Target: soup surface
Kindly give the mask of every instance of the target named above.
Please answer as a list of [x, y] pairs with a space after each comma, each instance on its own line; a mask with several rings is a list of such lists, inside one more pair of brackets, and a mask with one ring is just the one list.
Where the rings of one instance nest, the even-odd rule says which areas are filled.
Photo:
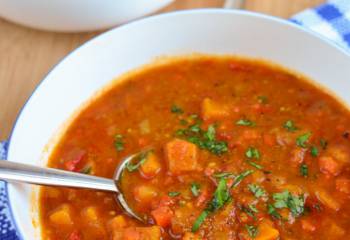
[[128, 76], [120, 83], [113, 86], [86, 107], [71, 124], [50, 157], [49, 166], [62, 169], [111, 178], [120, 160], [133, 153], [142, 152], [125, 169], [121, 185], [130, 204], [149, 224], [144, 224], [125, 215], [118, 206], [111, 193], [78, 189], [43, 187], [40, 194], [40, 217], [43, 240], [88, 240], [92, 239], [131, 240], [182, 239], [186, 240], [237, 239], [275, 240], [348, 239], [350, 231], [350, 115], [348, 110], [333, 98], [300, 76], [263, 62], [229, 57], [203, 56], [179, 59], [150, 67]]

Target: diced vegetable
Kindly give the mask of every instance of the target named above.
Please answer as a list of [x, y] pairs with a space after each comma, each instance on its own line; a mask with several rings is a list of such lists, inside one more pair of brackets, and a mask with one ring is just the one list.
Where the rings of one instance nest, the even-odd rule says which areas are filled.
[[63, 204], [57, 208], [54, 212], [50, 214], [49, 218], [52, 223], [62, 225], [71, 225], [73, 224], [72, 213], [72, 207], [68, 204]]
[[142, 176], [144, 176], [146, 178], [151, 178], [158, 174], [161, 169], [161, 165], [159, 161], [159, 160], [154, 152], [149, 152], [147, 155], [143, 164], [142, 163], [139, 169], [140, 169]]
[[178, 139], [174, 139], [166, 144], [165, 149], [165, 155], [170, 173], [174, 175], [178, 175], [185, 172], [196, 171], [198, 168], [198, 151], [197, 146], [189, 142], [182, 140]]
[[123, 215], [119, 215], [115, 217], [109, 222], [110, 227], [114, 230], [119, 230], [124, 228], [127, 227], [127, 222], [124, 216]]
[[80, 231], [75, 230], [77, 231], [74, 231], [69, 235], [68, 240], [81, 240], [82, 238], [80, 233], [78, 232]]
[[350, 194], [350, 179], [343, 177], [341, 178], [336, 179], [336, 187], [337, 191], [347, 194]]
[[333, 157], [327, 156], [321, 156], [318, 161], [320, 169], [321, 172], [331, 175], [336, 176], [341, 172], [342, 168], [341, 164], [334, 159]]
[[170, 208], [166, 206], [161, 206], [151, 212], [151, 214], [155, 221], [157, 225], [162, 226], [160, 227], [165, 227], [169, 226], [171, 222], [171, 218], [172, 218], [174, 214]]
[[83, 209], [82, 214], [84, 218], [91, 222], [96, 222], [99, 218], [99, 211], [97, 207], [93, 206], [90, 206]]
[[296, 165], [297, 165], [301, 164], [304, 160], [305, 155], [306, 151], [306, 149], [304, 148], [296, 148], [292, 150], [291, 153], [290, 162]]
[[320, 202], [325, 205], [331, 209], [335, 211], [338, 211], [340, 208], [340, 203], [327, 192], [326, 191], [322, 189], [318, 189], [316, 192], [316, 195]]
[[190, 232], [186, 232], [183, 237], [182, 240], [202, 240], [202, 238], [196, 234]]
[[125, 229], [123, 236], [123, 240], [157, 240], [161, 239], [161, 231], [160, 227], [156, 226], [151, 226], [153, 227], [130, 227]]
[[136, 186], [133, 193], [134, 193], [134, 198], [138, 201], [145, 204], [149, 203], [149, 202], [157, 196], [157, 191], [154, 187], [146, 185], [138, 185], [140, 186]]
[[205, 98], [202, 103], [202, 118], [205, 120], [209, 120], [220, 119], [224, 117], [226, 117], [230, 115], [230, 106], [226, 104], [216, 102], [213, 100], [209, 98]]
[[275, 240], [279, 239], [279, 231], [275, 228], [273, 227], [272, 223], [268, 221], [265, 221], [259, 224], [259, 231], [256, 237], [255, 236], [255, 240]]
[[67, 159], [64, 164], [66, 169], [69, 171], [78, 171], [78, 166], [82, 161], [85, 155], [86, 155], [86, 151], [81, 149], [74, 149], [69, 153], [67, 155]]

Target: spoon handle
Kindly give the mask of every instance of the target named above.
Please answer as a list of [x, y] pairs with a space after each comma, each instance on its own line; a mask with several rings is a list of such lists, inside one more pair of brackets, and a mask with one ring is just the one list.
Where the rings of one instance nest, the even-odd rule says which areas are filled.
[[108, 191], [116, 192], [119, 193], [119, 191], [114, 181], [115, 180], [99, 177], [93, 176], [86, 174], [79, 173], [67, 171], [51, 168], [46, 168], [23, 164], [4, 160], [0, 160], [0, 179], [3, 180], [17, 182], [22, 182], [41, 185], [54, 186], [59, 186], [80, 188], [84, 188]]

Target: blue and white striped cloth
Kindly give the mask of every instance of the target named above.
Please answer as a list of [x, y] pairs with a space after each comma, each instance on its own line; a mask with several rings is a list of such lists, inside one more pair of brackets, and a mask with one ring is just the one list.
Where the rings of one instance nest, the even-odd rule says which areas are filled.
[[[292, 21], [304, 27], [312, 30], [335, 42], [346, 49], [350, 50], [350, 0], [331, 0], [326, 3], [315, 8], [306, 10], [294, 16], [291, 20]], [[13, 221], [10, 216], [5, 188], [5, 183], [0, 181], [0, 240], [17, 240], [19, 239], [16, 232]], [[5, 141], [0, 143], [0, 159], [6, 159], [6, 154], [8, 143]]]

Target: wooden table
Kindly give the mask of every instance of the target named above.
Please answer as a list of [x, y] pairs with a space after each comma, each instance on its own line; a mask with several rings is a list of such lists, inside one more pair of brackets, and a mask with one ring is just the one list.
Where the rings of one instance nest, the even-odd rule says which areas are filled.
[[[0, 103], [1, 108], [0, 113], [0, 140], [7, 138], [11, 130], [16, 117], [19, 111], [37, 84], [42, 80], [45, 75], [58, 61], [75, 48], [100, 33], [100, 32], [72, 34], [45, 32], [31, 29], [16, 25], [7, 21], [0, 19]], [[246, 0], [243, 7], [245, 9], [264, 13], [285, 18], [287, 18], [300, 11], [308, 7], [312, 7], [324, 1], [325, 0]], [[159, 12], [166, 12], [183, 9], [206, 7], [221, 7], [223, 4], [223, 0], [177, 0], [172, 4]]]

